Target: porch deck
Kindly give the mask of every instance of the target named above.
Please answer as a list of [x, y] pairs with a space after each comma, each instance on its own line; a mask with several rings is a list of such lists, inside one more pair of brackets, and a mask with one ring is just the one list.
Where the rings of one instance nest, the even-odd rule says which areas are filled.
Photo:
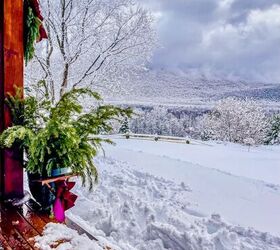
[[[0, 202], [0, 249], [6, 249], [10, 250], [20, 249], [18, 250], [27, 249], [39, 249], [34, 246], [34, 237], [38, 235], [42, 235], [44, 227], [47, 223], [56, 221], [52, 219], [47, 215], [42, 213], [39, 209], [40, 209], [39, 205], [32, 200], [30, 200], [19, 207], [13, 206], [9, 203]], [[91, 240], [97, 240], [95, 238], [74, 222], [67, 218], [65, 223], [68, 227], [73, 229], [77, 231], [81, 234], [86, 234]]]

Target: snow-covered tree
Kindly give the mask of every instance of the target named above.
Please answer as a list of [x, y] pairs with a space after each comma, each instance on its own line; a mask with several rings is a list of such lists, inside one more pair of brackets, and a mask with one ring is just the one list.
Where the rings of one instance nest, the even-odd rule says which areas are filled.
[[46, 79], [46, 89], [53, 100], [58, 99], [65, 91], [76, 87], [85, 86], [91, 86], [103, 88], [110, 88], [110, 91], [114, 91], [114, 88], [118, 88], [122, 79], [126, 78], [132, 73], [144, 68], [145, 64], [151, 55], [156, 43], [152, 14], [138, 5], [135, 1], [131, 0], [45, 0], [41, 2], [41, 6], [45, 20], [44, 24], [48, 34], [48, 39], [37, 45], [35, 60], [29, 63], [26, 73], [26, 81], [31, 84], [41, 79]]
[[181, 120], [173, 114], [165, 107], [157, 106], [151, 110], [141, 111], [135, 111], [138, 115], [131, 121], [130, 128], [132, 132], [138, 133], [163, 135], [180, 136], [185, 136], [186, 134], [184, 123], [185, 120]]
[[264, 142], [267, 132], [268, 122], [264, 111], [255, 101], [246, 99], [247, 100], [243, 100], [235, 98], [227, 98], [218, 102], [218, 103], [210, 113], [204, 116], [202, 123], [202, 134], [205, 139], [211, 139], [241, 143], [245, 143], [250, 137], [250, 144], [253, 140], [255, 144], [260, 144]]
[[126, 116], [123, 121], [119, 130], [119, 133], [124, 134], [128, 133], [130, 132], [128, 119]]
[[280, 115], [277, 115], [273, 116], [270, 122], [269, 130], [268, 132], [267, 143], [272, 144], [279, 144], [280, 142]]

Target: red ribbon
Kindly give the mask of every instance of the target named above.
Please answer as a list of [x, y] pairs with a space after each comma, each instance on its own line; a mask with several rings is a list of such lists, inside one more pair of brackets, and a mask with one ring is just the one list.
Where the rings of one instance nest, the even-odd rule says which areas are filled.
[[74, 187], [75, 183], [75, 182], [58, 181], [57, 183], [56, 181], [56, 198], [60, 200], [65, 211], [73, 207], [78, 196], [71, 192], [69, 191]]
[[[37, 17], [42, 21], [43, 21], [43, 17], [41, 13], [39, 2], [39, 0], [30, 0], [28, 1], [29, 7], [31, 7], [34, 12], [36, 16]], [[41, 24], [39, 30], [40, 35], [39, 36], [37, 41], [39, 42], [43, 39], [47, 39], [48, 37], [45, 29], [43, 25], [44, 24]]]

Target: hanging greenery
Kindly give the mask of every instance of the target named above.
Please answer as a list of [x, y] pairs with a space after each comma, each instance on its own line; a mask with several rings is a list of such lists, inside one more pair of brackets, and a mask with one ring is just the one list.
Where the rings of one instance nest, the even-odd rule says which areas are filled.
[[35, 43], [38, 41], [42, 40], [43, 38], [47, 38], [47, 36], [42, 24], [43, 18], [40, 13], [39, 4], [38, 0], [25, 0], [24, 5], [24, 56], [26, 65], [34, 56], [35, 52]]
[[25, 39], [26, 39], [25, 44], [25, 48], [24, 55], [26, 64], [27, 63], [34, 57], [35, 49], [35, 44], [39, 36], [40, 35], [39, 30], [41, 24], [41, 20], [37, 17], [35, 16], [32, 8], [30, 7], [29, 6], [27, 13], [25, 21], [26, 26], [26, 30]]

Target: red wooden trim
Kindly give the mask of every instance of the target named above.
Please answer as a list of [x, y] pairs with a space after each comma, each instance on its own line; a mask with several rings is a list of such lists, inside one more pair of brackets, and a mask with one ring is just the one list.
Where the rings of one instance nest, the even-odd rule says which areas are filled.
[[[4, 128], [4, 83], [4, 52], [3, 48], [4, 44], [3, 37], [4, 39], [4, 22], [3, 18], [4, 14], [4, 5], [3, 7], [4, 2], [0, 0], [0, 132], [2, 132]], [[3, 189], [4, 191], [4, 174], [3, 167], [4, 163], [3, 158], [3, 151], [1, 151], [0, 154], [0, 197], [2, 197]]]
[[[1, 124], [0, 128], [3, 129], [11, 125], [11, 116], [9, 110], [3, 103], [3, 97], [7, 96], [7, 93], [14, 94], [14, 86], [23, 87], [23, 70], [24, 66], [23, 59], [23, 0], [1, 0], [0, 11], [2, 13], [0, 17], [0, 23], [2, 27], [0, 29], [2, 39], [0, 41], [0, 54], [1, 58], [0, 63], [0, 78], [0, 90], [1, 104], [0, 102], [1, 116]], [[21, 197], [23, 196], [23, 182], [22, 153], [17, 147], [2, 151], [1, 170], [1, 177], [2, 175], [1, 183], [2, 197], [8, 198]]]

